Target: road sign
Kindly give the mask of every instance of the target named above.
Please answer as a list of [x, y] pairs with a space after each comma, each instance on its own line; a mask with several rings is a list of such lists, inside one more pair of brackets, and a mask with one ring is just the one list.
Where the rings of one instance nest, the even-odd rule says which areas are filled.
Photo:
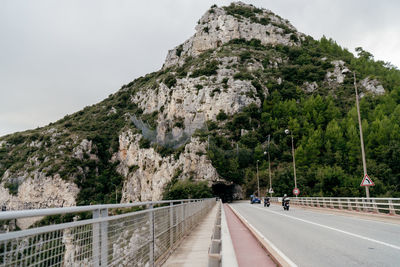
[[360, 186], [373, 186], [375, 185], [369, 176], [366, 174], [361, 183]]
[[293, 190], [293, 194], [297, 196], [298, 195], [300, 194], [300, 190], [298, 188], [294, 188]]
[[274, 192], [272, 188], [270, 188], [269, 191], [270, 194], [273, 194]]

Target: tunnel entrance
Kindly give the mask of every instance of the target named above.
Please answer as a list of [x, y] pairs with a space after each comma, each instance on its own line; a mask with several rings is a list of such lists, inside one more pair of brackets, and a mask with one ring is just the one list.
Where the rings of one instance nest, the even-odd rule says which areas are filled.
[[212, 185], [212, 190], [214, 195], [219, 197], [222, 201], [224, 203], [231, 202], [234, 200], [235, 190], [235, 184], [227, 185], [223, 183], [217, 183]]

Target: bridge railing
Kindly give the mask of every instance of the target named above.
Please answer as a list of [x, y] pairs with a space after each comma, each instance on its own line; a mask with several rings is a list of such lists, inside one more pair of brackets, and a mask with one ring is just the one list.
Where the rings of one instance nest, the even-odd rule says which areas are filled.
[[[54, 224], [17, 231], [0, 234], [0, 266], [153, 266], [167, 255], [172, 247], [178, 243], [216, 203], [216, 199], [189, 200], [180, 200], [107, 205], [100, 205], [47, 209], [0, 212], [0, 223], [21, 218], [61, 215], [88, 212], [92, 213], [92, 219], [76, 220], [70, 222]], [[120, 209], [137, 209], [119, 215]]]
[[[300, 197], [296, 198], [291, 196], [290, 201], [292, 205], [297, 205], [313, 207], [326, 208], [339, 209], [353, 211], [383, 213], [394, 215], [400, 215], [400, 198], [365, 198], [343, 197]], [[271, 201], [278, 202], [280, 198], [274, 197]]]

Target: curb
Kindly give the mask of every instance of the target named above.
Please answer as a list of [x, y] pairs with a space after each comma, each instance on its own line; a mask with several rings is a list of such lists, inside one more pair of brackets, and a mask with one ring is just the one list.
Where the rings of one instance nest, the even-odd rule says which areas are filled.
[[269, 255], [276, 264], [281, 267], [293, 267], [298, 266], [294, 263], [281, 252], [269, 241], [260, 233], [241, 215], [232, 207], [228, 204], [229, 207], [232, 211], [243, 224], [250, 232], [253, 235], [263, 248]]

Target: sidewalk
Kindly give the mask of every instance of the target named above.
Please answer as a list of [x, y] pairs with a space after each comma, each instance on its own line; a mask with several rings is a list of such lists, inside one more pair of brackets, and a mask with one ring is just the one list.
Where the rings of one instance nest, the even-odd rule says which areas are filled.
[[192, 232], [183, 241], [177, 249], [176, 249], [162, 266], [167, 267], [203, 267], [208, 265], [208, 250], [211, 243], [211, 238], [217, 213], [218, 203], [212, 209]]
[[237, 217], [226, 203], [223, 206], [226, 216], [228, 226], [236, 255], [237, 260], [239, 267], [255, 266], [260, 267], [264, 267], [276, 266], [276, 263], [269, 257], [267, 252], [265, 251], [254, 237], [250, 232]]

